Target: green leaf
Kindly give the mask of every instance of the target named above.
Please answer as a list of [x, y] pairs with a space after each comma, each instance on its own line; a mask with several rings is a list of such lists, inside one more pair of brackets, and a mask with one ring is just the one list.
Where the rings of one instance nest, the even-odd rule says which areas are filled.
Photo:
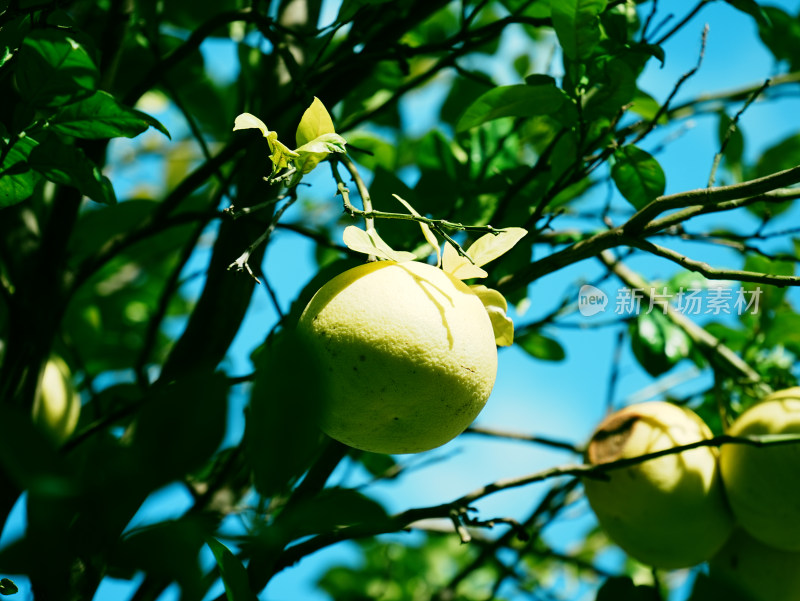
[[691, 341], [684, 331], [659, 311], [655, 310], [648, 313], [640, 313], [635, 319], [630, 322], [629, 333], [631, 341], [632, 351], [641, 365], [651, 376], [656, 377], [668, 371], [681, 360], [690, 356], [692, 349]]
[[553, 26], [565, 55], [572, 60], [580, 61], [588, 58], [601, 38], [601, 33], [599, 16], [607, 6], [607, 0], [552, 0], [551, 5]]
[[265, 497], [286, 493], [307, 469], [317, 455], [324, 439], [316, 421], [325, 392], [324, 383], [318, 378], [311, 378], [307, 375], [324, 373], [315, 362], [313, 353], [308, 352], [302, 339], [289, 332], [269, 340], [253, 359], [257, 374], [251, 393], [249, 410], [246, 417], [245, 443], [247, 462], [253, 472], [255, 488]]
[[95, 90], [99, 79], [99, 73], [87, 49], [77, 41], [65, 29], [38, 29], [31, 32], [25, 39], [19, 53], [16, 75], [17, 83], [21, 95], [28, 102], [37, 107], [48, 107], [59, 106], [89, 95]]
[[[639, 89], [637, 89], [632, 100], [631, 110], [645, 119], [650, 120], [654, 119], [660, 110], [661, 106], [651, 95]], [[658, 124], [663, 125], [668, 122], [666, 115], [662, 115], [659, 119]]]
[[335, 133], [333, 122], [327, 110], [324, 105], [319, 99], [315, 97], [312, 103], [304, 113], [298, 126], [296, 133], [296, 145], [300, 147], [326, 134], [331, 134]]
[[659, 598], [658, 591], [649, 586], [641, 585], [635, 585], [631, 578], [626, 576], [608, 578], [598, 591], [595, 601], [653, 601]]
[[29, 156], [38, 143], [34, 140], [26, 137], [16, 141], [6, 155], [0, 167], [0, 208], [8, 207], [23, 201], [31, 196], [37, 183], [42, 178], [36, 171], [32, 170], [28, 162]]
[[648, 153], [631, 144], [617, 150], [614, 155], [615, 162], [611, 170], [611, 176], [620, 192], [636, 209], [640, 209], [659, 196], [663, 194], [666, 182], [665, 174], [657, 161]]
[[209, 524], [205, 523], [206, 517], [191, 513], [179, 519], [167, 521], [135, 530], [114, 546], [113, 557], [115, 565], [132, 570], [142, 570], [151, 576], [160, 578], [167, 582], [176, 581], [181, 589], [181, 599], [202, 599], [205, 591], [204, 578], [198, 560], [199, 553], [208, 537], [206, 532], [209, 528]]
[[699, 572], [697, 575], [691, 595], [687, 601], [752, 601], [754, 600], [726, 580]]
[[117, 137], [134, 137], [143, 132], [151, 125], [169, 137], [169, 133], [161, 123], [142, 112], [120, 105], [112, 95], [103, 91], [98, 91], [88, 98], [66, 106], [59, 110], [49, 121], [49, 128], [58, 133], [85, 139], [101, 139]]
[[732, 119], [722, 111], [719, 115], [718, 130], [718, 139], [721, 146], [727, 135], [727, 144], [723, 155], [729, 169], [741, 165], [744, 149], [744, 138], [740, 128], [735, 125], [731, 131]]
[[763, 177], [779, 171], [797, 166], [800, 162], [800, 134], [794, 133], [784, 138], [763, 152], [760, 157], [756, 166], [754, 177]]
[[518, 84], [514, 85], [497, 87], [483, 94], [469, 106], [458, 122], [456, 130], [462, 132], [492, 120], [504, 117], [528, 117], [555, 113], [568, 101], [564, 93], [553, 85], [530, 85]]
[[544, 335], [537, 331], [531, 331], [516, 338], [515, 342], [527, 353], [537, 359], [551, 361], [562, 361], [567, 356], [563, 347], [557, 340]]
[[55, 183], [75, 187], [84, 195], [97, 202], [109, 205], [116, 203], [116, 197], [111, 182], [102, 173], [97, 165], [87, 157], [83, 150], [72, 145], [68, 145], [54, 137], [49, 137], [31, 151], [29, 162], [30, 166], [49, 180]]
[[800, 58], [797, 54], [797, 48], [800, 43], [800, 20], [777, 6], [764, 6], [760, 8], [768, 23], [759, 23], [759, 34], [763, 42], [778, 61], [785, 60], [790, 63], [790, 69], [797, 70], [800, 66]]
[[725, 0], [725, 2], [738, 10], [751, 16], [758, 24], [760, 26], [768, 27], [770, 24], [770, 20], [764, 9], [754, 0]]
[[171, 384], [156, 388], [143, 404], [136, 426], [133, 447], [155, 481], [166, 483], [199, 467], [213, 455], [222, 441], [225, 431], [228, 385], [226, 377], [219, 373], [195, 373]]
[[312, 498], [302, 500], [286, 508], [276, 521], [275, 525], [289, 541], [306, 535], [328, 533], [339, 528], [357, 524], [362, 525], [383, 524], [387, 519], [386, 511], [379, 503], [352, 489], [330, 488], [323, 490]]
[[[793, 261], [787, 260], [773, 260], [760, 255], [753, 254], [746, 257], [742, 270], [773, 275], [795, 275], [795, 265]], [[777, 308], [783, 302], [787, 289], [783, 287], [751, 282], [743, 282], [742, 287], [746, 290], [759, 295], [759, 313]]]
[[250, 588], [247, 572], [241, 562], [228, 548], [213, 537], [207, 537], [206, 542], [214, 555], [219, 568], [220, 576], [224, 584], [228, 601], [257, 601], [257, 597]]
[[367, 232], [355, 226], [351, 225], [346, 227], [343, 233], [343, 240], [346, 246], [352, 250], [370, 255], [374, 255], [383, 259], [399, 262], [410, 261], [416, 259], [416, 255], [410, 252], [393, 250], [387, 243], [383, 241], [375, 230]]

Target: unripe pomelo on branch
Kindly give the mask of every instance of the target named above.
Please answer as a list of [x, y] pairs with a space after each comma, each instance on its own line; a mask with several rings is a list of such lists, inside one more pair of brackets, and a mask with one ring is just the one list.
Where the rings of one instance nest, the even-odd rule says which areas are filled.
[[[733, 519], [725, 500], [718, 469], [716, 447], [701, 447], [652, 459], [628, 467], [607, 471], [607, 480], [584, 477], [585, 492], [598, 521], [611, 539], [631, 556], [643, 563], [666, 569], [689, 567], [707, 560], [724, 544], [733, 527]], [[597, 465], [656, 452], [711, 438], [712, 434], [706, 424], [691, 410], [662, 401], [652, 401], [627, 407], [607, 417], [594, 432], [587, 449], [587, 462]]]
[[484, 406], [493, 387], [497, 369], [497, 353], [491, 320], [480, 298], [462, 282], [437, 267], [419, 262], [378, 261], [358, 266], [333, 278], [315, 294], [299, 319], [298, 331], [320, 369], [325, 392], [319, 418], [320, 427], [331, 437], [355, 448], [379, 453], [410, 453], [428, 450], [446, 443], [467, 428]]
[[800, 552], [783, 551], [766, 545], [751, 536], [744, 530], [737, 528], [729, 540], [709, 563], [711, 577], [715, 580], [720, 580], [742, 594], [744, 598], [754, 601], [800, 601]]
[[66, 441], [76, 428], [78, 422], [81, 406], [80, 396], [72, 383], [70, 371], [66, 363], [59, 357], [52, 357], [46, 364], [43, 372], [41, 386], [33, 405], [32, 414], [34, 423], [58, 445]]
[[[721, 473], [732, 509], [741, 527], [755, 538], [770, 546], [790, 551], [800, 551], [800, 486], [797, 476], [800, 471], [800, 444], [795, 443], [760, 447], [742, 444], [724, 444], [720, 453]], [[800, 386], [773, 393], [744, 412], [735, 420], [728, 433], [733, 436], [747, 436], [777, 434], [800, 434]]]

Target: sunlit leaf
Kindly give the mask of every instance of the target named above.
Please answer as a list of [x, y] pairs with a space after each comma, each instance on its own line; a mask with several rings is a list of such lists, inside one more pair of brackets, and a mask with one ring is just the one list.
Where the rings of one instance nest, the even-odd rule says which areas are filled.
[[486, 309], [491, 321], [496, 343], [499, 346], [509, 346], [513, 344], [514, 340], [514, 329], [513, 322], [507, 315], [508, 306], [506, 300], [501, 293], [496, 290], [488, 288], [483, 285], [474, 285], [469, 287], [480, 299]]
[[367, 232], [354, 225], [345, 228], [343, 235], [343, 240], [346, 246], [352, 250], [370, 255], [374, 255], [382, 259], [400, 262], [410, 261], [416, 259], [416, 255], [412, 253], [404, 251], [395, 251], [387, 244], [380, 237], [376, 231]]
[[312, 103], [304, 113], [298, 126], [296, 133], [296, 143], [299, 148], [326, 134], [333, 134], [335, 131], [333, 123], [329, 114], [323, 103], [319, 99], [315, 97]]
[[477, 266], [481, 266], [500, 257], [512, 248], [528, 233], [526, 229], [518, 227], [506, 228], [498, 233], [488, 233], [478, 239], [467, 249], [467, 253], [472, 259]]
[[341, 153], [345, 152], [346, 140], [336, 133], [327, 133], [319, 136], [299, 147], [294, 151], [298, 154], [307, 153], [320, 153], [324, 154], [335, 153]]
[[249, 113], [242, 113], [236, 117], [233, 130], [234, 131], [249, 129], [258, 129], [262, 132], [263, 136], [269, 139], [272, 137], [277, 140], [277, 133], [269, 131], [265, 123], [255, 116]]
[[483, 278], [488, 276], [487, 272], [471, 262], [468, 258], [458, 253], [454, 246], [448, 242], [445, 242], [442, 258], [442, 269], [454, 277], [463, 280], [474, 278]]
[[[425, 238], [435, 251], [437, 255], [437, 267], [441, 265], [441, 253], [438, 241], [429, 226], [423, 222], [419, 222], [420, 227]], [[420, 217], [420, 215], [408, 202], [396, 194], [392, 194], [412, 215]]]

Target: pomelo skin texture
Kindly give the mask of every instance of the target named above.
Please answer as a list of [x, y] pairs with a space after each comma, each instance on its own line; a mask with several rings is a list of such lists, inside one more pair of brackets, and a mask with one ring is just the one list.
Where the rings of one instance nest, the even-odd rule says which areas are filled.
[[44, 371], [40, 391], [34, 402], [32, 413], [34, 423], [58, 445], [66, 441], [76, 428], [79, 418], [81, 403], [80, 397], [71, 382], [69, 369], [65, 362], [59, 357], [54, 357], [47, 361]]
[[[740, 526], [755, 538], [772, 547], [790, 551], [800, 551], [800, 444], [789, 444], [765, 447], [737, 444], [726, 444], [721, 447], [720, 460], [722, 476], [730, 504]], [[734, 436], [777, 434], [800, 434], [800, 388], [796, 387], [774, 393], [747, 410], [736, 419], [728, 433]]]
[[497, 353], [491, 321], [480, 299], [463, 283], [436, 267], [418, 262], [379, 261], [358, 266], [333, 278], [316, 293], [300, 317], [298, 331], [321, 372], [325, 389], [319, 419], [321, 429], [334, 439], [358, 449], [382, 453], [411, 453], [425, 451], [446, 443], [466, 429], [482, 409], [493, 388], [497, 369]]
[[743, 530], [737, 528], [733, 535], [716, 556], [709, 561], [711, 578], [722, 580], [753, 601], [800, 601], [800, 552], [792, 552], [780, 550], [768, 546], [753, 538]]
[[[725, 500], [717, 463], [717, 450], [711, 447], [700, 447], [695, 449], [642, 462], [633, 466], [608, 472], [609, 480], [584, 478], [584, 489], [590, 504], [600, 524], [612, 540], [632, 557], [643, 563], [665, 569], [685, 568], [702, 562], [715, 554], [728, 538], [733, 528], [733, 519]], [[709, 438], [713, 435], [704, 422], [692, 411], [666, 402], [654, 401], [629, 406], [607, 417], [598, 427], [591, 439], [587, 451], [587, 461], [592, 464], [601, 464], [671, 448]]]

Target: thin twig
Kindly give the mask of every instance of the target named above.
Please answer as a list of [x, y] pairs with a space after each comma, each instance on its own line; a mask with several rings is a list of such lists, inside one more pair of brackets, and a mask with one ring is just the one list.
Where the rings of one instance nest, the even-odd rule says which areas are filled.
[[736, 114], [729, 124], [722, 141], [719, 150], [715, 155], [712, 166], [707, 185], [708, 189], [713, 186], [716, 178], [716, 173], [722, 158], [727, 147], [730, 139], [737, 126], [740, 119], [743, 114], [749, 107], [770, 85], [770, 81], [768, 78], [747, 100], [740, 110]]

